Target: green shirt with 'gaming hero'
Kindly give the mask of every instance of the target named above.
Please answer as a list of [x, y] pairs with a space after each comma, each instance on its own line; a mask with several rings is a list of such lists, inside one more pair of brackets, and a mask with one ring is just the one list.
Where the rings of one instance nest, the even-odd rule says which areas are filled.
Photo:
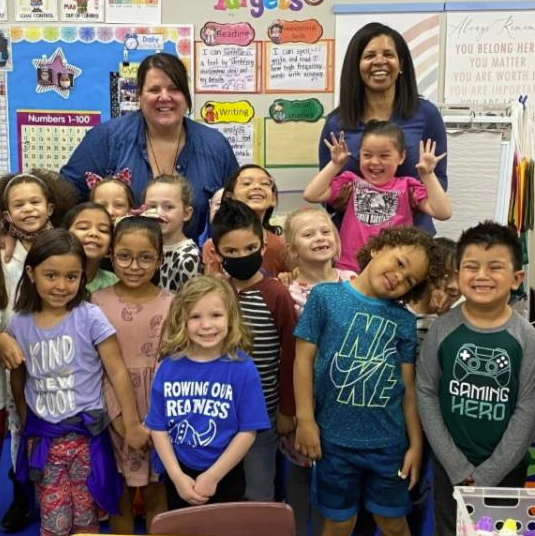
[[418, 405], [424, 429], [436, 456], [455, 485], [471, 474], [479, 485], [496, 486], [508, 473], [527, 458], [529, 446], [535, 435], [535, 331], [527, 320], [514, 311], [506, 322], [499, 327], [484, 329], [472, 325], [464, 316], [460, 306], [435, 320], [423, 342], [417, 365], [416, 385]]

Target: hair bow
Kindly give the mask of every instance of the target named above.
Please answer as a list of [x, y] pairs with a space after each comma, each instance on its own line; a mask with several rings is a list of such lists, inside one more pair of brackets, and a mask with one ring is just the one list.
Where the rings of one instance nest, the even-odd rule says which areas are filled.
[[85, 173], [86, 184], [90, 190], [93, 190], [98, 184], [104, 180], [112, 179], [117, 180], [123, 183], [130, 188], [132, 181], [132, 171], [128, 168], [124, 168], [111, 175], [104, 178], [97, 174], [89, 171]]

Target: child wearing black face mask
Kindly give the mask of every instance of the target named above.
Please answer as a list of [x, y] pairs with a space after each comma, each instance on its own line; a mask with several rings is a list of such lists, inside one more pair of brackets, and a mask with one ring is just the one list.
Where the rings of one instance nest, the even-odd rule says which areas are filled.
[[218, 260], [230, 277], [229, 281], [237, 292], [244, 322], [252, 332], [254, 339], [252, 357], [259, 371], [269, 416], [272, 423], [272, 429], [257, 434], [255, 442], [244, 459], [246, 482], [245, 498], [249, 500], [269, 501], [274, 499], [275, 458], [277, 447], [277, 433], [283, 435], [293, 431], [295, 407], [293, 392], [293, 364], [296, 344], [292, 333], [298, 319], [290, 293], [279, 281], [267, 277], [261, 272], [262, 256], [265, 251], [262, 224], [253, 210], [240, 201], [226, 200], [221, 205], [212, 222], [212, 236]]

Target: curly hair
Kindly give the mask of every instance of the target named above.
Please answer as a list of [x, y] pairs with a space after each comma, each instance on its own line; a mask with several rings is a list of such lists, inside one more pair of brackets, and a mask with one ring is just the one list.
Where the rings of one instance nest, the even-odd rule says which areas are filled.
[[67, 211], [76, 205], [78, 195], [72, 184], [63, 178], [60, 174], [50, 170], [36, 168], [28, 172], [4, 175], [0, 180], [0, 193], [1, 207], [2, 211], [9, 211], [9, 193], [13, 187], [23, 183], [34, 183], [40, 186], [48, 203], [54, 206], [53, 214], [50, 217], [50, 221], [54, 227], [59, 227]]
[[228, 282], [215, 276], [206, 275], [195, 277], [186, 282], [172, 301], [169, 313], [163, 329], [159, 351], [161, 359], [165, 354], [177, 358], [187, 353], [191, 346], [191, 342], [188, 335], [187, 324], [190, 312], [200, 299], [212, 292], [216, 292], [221, 298], [227, 309], [228, 325], [228, 332], [222, 344], [221, 354], [226, 354], [232, 359], [237, 359], [237, 350], [240, 349], [250, 354], [253, 348], [253, 338], [242, 318], [236, 294]]
[[433, 238], [424, 232], [414, 227], [399, 226], [384, 229], [377, 235], [370, 238], [366, 244], [357, 254], [357, 258], [361, 271], [366, 267], [371, 260], [373, 251], [379, 251], [385, 248], [393, 248], [403, 246], [411, 246], [423, 250], [427, 257], [429, 262], [427, 274], [427, 278], [422, 281], [409, 290], [406, 294], [400, 297], [399, 301], [406, 303], [420, 300], [425, 294], [429, 285], [435, 283], [444, 276], [444, 271], [443, 258]]

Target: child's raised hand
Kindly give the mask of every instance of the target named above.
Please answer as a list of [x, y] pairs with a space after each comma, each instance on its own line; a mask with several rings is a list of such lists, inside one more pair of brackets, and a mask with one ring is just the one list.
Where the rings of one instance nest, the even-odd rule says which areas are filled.
[[197, 476], [195, 482], [194, 491], [202, 496], [208, 497], [212, 497], [215, 493], [218, 485], [218, 481], [214, 478], [206, 471]]
[[321, 458], [321, 452], [319, 428], [314, 420], [303, 420], [301, 419], [297, 421], [295, 443], [295, 448], [302, 454], [312, 460], [316, 460]]
[[192, 505], [201, 505], [206, 503], [209, 499], [209, 497], [199, 493], [195, 490], [196, 482], [193, 478], [183, 473], [177, 479], [173, 481], [178, 494], [183, 500]]
[[426, 176], [433, 173], [438, 162], [445, 158], [446, 153], [439, 155], [435, 155], [436, 149], [436, 142], [430, 139], [426, 139], [425, 145], [422, 139], [420, 142], [420, 159], [416, 167], [421, 177], [422, 176]]
[[330, 151], [331, 157], [331, 161], [338, 166], [343, 167], [346, 163], [351, 154], [349, 150], [345, 141], [344, 131], [340, 131], [340, 135], [338, 140], [333, 132], [330, 133], [330, 138], [331, 142], [324, 138], [324, 142]]
[[405, 479], [409, 478], [409, 484], [408, 489], [411, 490], [415, 486], [419, 479], [420, 475], [421, 457], [421, 450], [409, 447], [406, 452], [404, 458], [403, 465], [398, 474], [400, 478]]

